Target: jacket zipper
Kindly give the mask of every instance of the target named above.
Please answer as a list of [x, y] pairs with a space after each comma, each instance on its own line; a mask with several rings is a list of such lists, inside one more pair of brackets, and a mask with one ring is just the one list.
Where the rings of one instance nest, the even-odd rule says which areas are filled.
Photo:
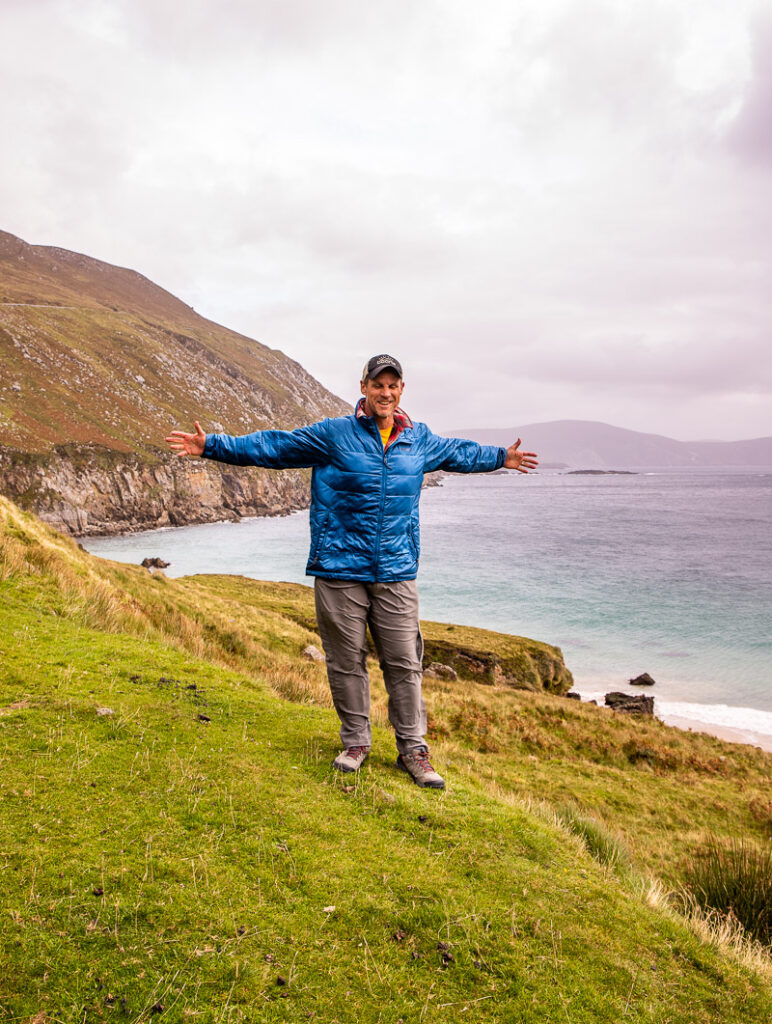
[[378, 436], [377, 439], [381, 447], [382, 455], [381, 482], [381, 489], [377, 529], [374, 571], [375, 581], [378, 581], [379, 572], [381, 539], [385, 505], [386, 481], [386, 476], [387, 468], [386, 459], [388, 448], [384, 448], [376, 425], [373, 422], [373, 428]]
[[[379, 573], [381, 538], [385, 507], [385, 501], [387, 474], [387, 460], [388, 454], [393, 448], [396, 445], [407, 440], [402, 438], [402, 432], [400, 432], [391, 444], [384, 448], [380, 439], [380, 435], [378, 435], [378, 439], [381, 445], [382, 451], [381, 492], [376, 540], [376, 554], [374, 570], [376, 581]], [[375, 424], [373, 428], [377, 431]]]

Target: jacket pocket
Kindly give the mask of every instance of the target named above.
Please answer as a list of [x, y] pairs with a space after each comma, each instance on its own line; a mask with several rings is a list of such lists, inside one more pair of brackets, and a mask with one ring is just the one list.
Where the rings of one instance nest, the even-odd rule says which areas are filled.
[[323, 552], [325, 543], [329, 529], [330, 523], [330, 513], [328, 512], [324, 516], [311, 551], [309, 564], [313, 565], [317, 564]]
[[413, 556], [416, 561], [418, 560], [420, 552], [420, 540], [419, 527], [414, 523], [411, 522], [408, 535], [409, 546]]

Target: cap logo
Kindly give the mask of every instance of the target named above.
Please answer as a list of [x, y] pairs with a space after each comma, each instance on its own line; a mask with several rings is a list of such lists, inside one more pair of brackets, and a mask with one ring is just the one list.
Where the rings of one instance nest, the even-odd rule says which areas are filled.
[[402, 368], [399, 362], [391, 355], [384, 353], [371, 357], [365, 365], [362, 376], [363, 382], [369, 378], [375, 377], [382, 369], [391, 368], [402, 378]]

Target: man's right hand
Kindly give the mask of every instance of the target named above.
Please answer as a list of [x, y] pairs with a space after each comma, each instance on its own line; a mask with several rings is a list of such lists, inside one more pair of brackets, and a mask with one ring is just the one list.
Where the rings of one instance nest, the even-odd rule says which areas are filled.
[[181, 431], [172, 431], [169, 437], [164, 438], [166, 442], [174, 453], [181, 458], [187, 455], [202, 456], [206, 441], [206, 435], [202, 430], [197, 420], [194, 425], [196, 429], [195, 433], [185, 433]]

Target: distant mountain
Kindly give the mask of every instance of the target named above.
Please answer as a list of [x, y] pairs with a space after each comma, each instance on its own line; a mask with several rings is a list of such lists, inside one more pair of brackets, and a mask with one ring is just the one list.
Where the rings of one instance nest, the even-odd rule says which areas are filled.
[[240, 471], [172, 458], [163, 439], [174, 426], [190, 430], [196, 418], [207, 432], [243, 433], [267, 427], [290, 428], [350, 411], [350, 406], [328, 391], [297, 363], [282, 353], [206, 319], [139, 273], [60, 248], [33, 245], [0, 231], [0, 489], [58, 527], [77, 533], [105, 532], [291, 510], [307, 502], [307, 480], [300, 472]]
[[661, 435], [638, 432], [598, 422], [577, 420], [564, 420], [505, 428], [459, 430], [448, 432], [449, 436], [466, 437], [486, 444], [509, 445], [519, 436], [523, 441], [523, 448], [538, 451], [541, 463], [559, 464], [574, 469], [632, 469], [692, 467], [697, 468], [742, 466], [751, 467], [772, 467], [772, 437], [732, 442], [710, 441], [682, 442]]

